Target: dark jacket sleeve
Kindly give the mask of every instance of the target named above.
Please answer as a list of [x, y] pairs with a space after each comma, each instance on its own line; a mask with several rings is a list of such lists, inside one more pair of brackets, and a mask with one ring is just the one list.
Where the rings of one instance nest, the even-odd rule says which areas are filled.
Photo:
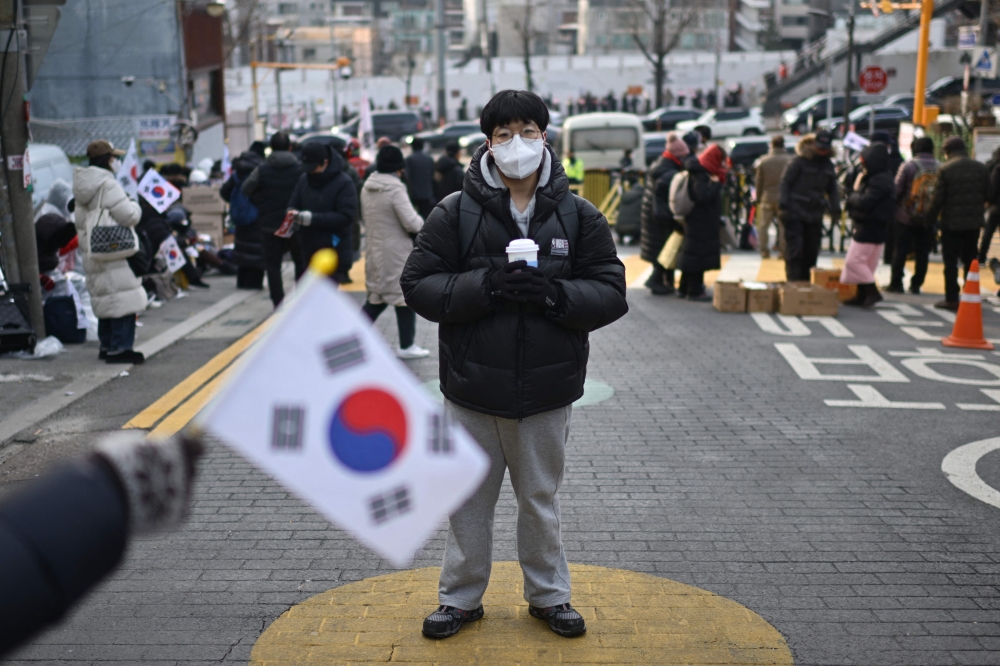
[[653, 214], [656, 219], [663, 219], [672, 220], [674, 217], [669, 205], [670, 187], [673, 179], [679, 172], [676, 170], [670, 170], [663, 176], [657, 179], [654, 184]]
[[[841, 212], [840, 190], [833, 164], [828, 164], [829, 174], [827, 189], [827, 195], [828, 199], [829, 211], [832, 217], [837, 218]], [[833, 222], [836, 223], [836, 218]]]
[[222, 185], [219, 192], [221, 197], [224, 201], [228, 202], [230, 201], [232, 192], [235, 186], [235, 175], [233, 175]]
[[259, 188], [260, 166], [257, 166], [247, 178], [241, 187], [243, 194], [246, 195], [256, 206], [258, 203], [254, 197]]
[[332, 198], [332, 204], [329, 210], [319, 211], [313, 211], [311, 226], [338, 233], [343, 233], [351, 227], [357, 213], [357, 195], [351, 180], [346, 176], [337, 179], [337, 188]]
[[302, 210], [302, 191], [307, 185], [306, 176], [303, 174], [297, 183], [288, 202], [287, 209], [290, 210]]
[[943, 209], [946, 198], [949, 170], [948, 165], [946, 164], [940, 167], [938, 171], [938, 177], [935, 183], [933, 202], [929, 214], [929, 220], [937, 220], [940, 214]]
[[800, 158], [794, 158], [788, 165], [784, 171], [780, 183], [780, 197], [779, 208], [782, 210], [793, 211], [792, 193], [798, 180], [801, 168], [801, 162]]
[[97, 583], [117, 566], [125, 550], [128, 518], [125, 500], [115, 475], [106, 463], [95, 457], [63, 465], [5, 497], [0, 503], [0, 657], [59, 619]]
[[459, 324], [472, 322], [487, 316], [497, 305], [490, 295], [488, 281], [489, 269], [481, 268], [462, 272], [458, 232], [458, 200], [461, 194], [452, 194], [435, 207], [424, 223], [416, 238], [415, 245], [406, 262], [400, 281], [407, 305], [421, 316], [433, 322]]
[[562, 299], [557, 309], [547, 313], [550, 319], [566, 328], [584, 331], [592, 331], [612, 323], [627, 313], [625, 271], [624, 266], [618, 258], [616, 249], [607, 220], [590, 202], [578, 197], [577, 204], [580, 227], [576, 250], [573, 257], [573, 278], [569, 280], [558, 279], [554, 281], [561, 291]]

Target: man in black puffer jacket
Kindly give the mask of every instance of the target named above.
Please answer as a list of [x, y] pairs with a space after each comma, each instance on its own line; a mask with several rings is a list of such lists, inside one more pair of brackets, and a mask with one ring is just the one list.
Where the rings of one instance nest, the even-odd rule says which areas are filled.
[[276, 132], [270, 139], [271, 154], [256, 168], [242, 185], [242, 191], [258, 209], [258, 221], [260, 225], [265, 264], [271, 300], [276, 307], [284, 298], [281, 266], [284, 255], [290, 251], [294, 262], [296, 279], [304, 273], [306, 266], [302, 258], [296, 238], [281, 238], [274, 235], [281, 225], [287, 211], [288, 204], [302, 174], [301, 163], [290, 150], [290, 140], [285, 132]]
[[817, 133], [804, 136], [795, 147], [797, 155], [787, 166], [782, 177], [780, 188], [780, 217], [785, 230], [785, 249], [786, 277], [788, 281], [809, 281], [811, 270], [816, 264], [822, 242], [824, 213], [829, 212], [835, 224], [840, 218], [840, 195], [834, 166], [830, 158], [832, 135], [825, 130]]
[[338, 267], [333, 276], [338, 283], [342, 283], [351, 265], [352, 245], [352, 227], [358, 208], [357, 194], [352, 179], [343, 171], [344, 162], [340, 154], [319, 143], [309, 143], [304, 146], [302, 152], [303, 167], [306, 172], [301, 177], [288, 205], [289, 209], [298, 211], [296, 236], [303, 261], [307, 265], [313, 254], [322, 248], [336, 248], [338, 256]]
[[[241, 188], [257, 166], [263, 163], [264, 159], [256, 150], [251, 149], [242, 153], [233, 162], [233, 173], [220, 189], [220, 196], [227, 202], [231, 204], [230, 211], [235, 230], [233, 261], [237, 266], [237, 289], [259, 289], [263, 287], [264, 270], [263, 243], [259, 218], [238, 219], [237, 207], [232, 205], [234, 195], [239, 196], [236, 192], [236, 188]], [[258, 148], [263, 149], [261, 144]]]
[[[482, 617], [481, 601], [489, 580], [494, 510], [507, 466], [518, 498], [518, 553], [525, 579], [524, 592], [532, 616], [547, 620], [552, 631], [567, 637], [585, 632], [584, 619], [570, 607], [569, 573], [561, 540], [557, 492], [562, 479], [572, 403], [582, 396], [589, 350], [588, 333], [626, 314], [624, 267], [618, 258], [606, 219], [591, 204], [569, 192], [567, 177], [554, 152], [543, 143], [550, 113], [535, 93], [508, 90], [500, 92], [482, 109], [481, 126], [489, 141], [476, 152], [465, 178], [464, 190], [445, 199], [434, 209], [421, 230], [400, 281], [407, 304], [420, 315], [439, 324], [440, 380], [447, 416], [460, 422], [491, 457], [491, 472], [478, 491], [452, 516], [439, 587], [440, 608], [425, 620], [423, 634], [440, 639], [458, 632], [463, 622]], [[531, 239], [539, 246], [537, 268], [522, 261], [507, 263], [505, 250], [514, 239]]]
[[944, 141], [943, 148], [946, 161], [938, 170], [933, 202], [930, 213], [930, 219], [937, 219], [940, 214], [941, 248], [944, 267], [945, 299], [935, 304], [937, 308], [957, 311], [960, 301], [958, 279], [959, 262], [964, 268], [964, 273], [968, 272], [973, 259], [977, 259], [978, 243], [981, 229], [984, 225], [986, 207], [991, 198], [991, 187], [988, 169], [985, 165], [969, 157], [962, 137], [953, 136]]

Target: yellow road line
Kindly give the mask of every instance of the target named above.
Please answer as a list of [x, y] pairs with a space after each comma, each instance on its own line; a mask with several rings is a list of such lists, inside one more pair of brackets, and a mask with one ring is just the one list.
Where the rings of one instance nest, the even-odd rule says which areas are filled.
[[150, 434], [159, 437], [170, 437], [185, 427], [218, 393], [228, 380], [235, 370], [235, 366], [231, 365], [221, 373], [163, 420]]
[[267, 321], [221, 352], [150, 405], [124, 425], [122, 429], [150, 428], [189, 396], [229, 365], [232, 361], [246, 350], [260, 335], [267, 325]]

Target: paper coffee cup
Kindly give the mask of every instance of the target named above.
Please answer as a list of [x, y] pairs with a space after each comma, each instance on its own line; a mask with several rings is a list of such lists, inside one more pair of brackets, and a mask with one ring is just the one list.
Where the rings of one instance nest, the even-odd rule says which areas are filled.
[[506, 250], [509, 262], [513, 262], [521, 260], [525, 260], [529, 266], [538, 267], [538, 255], [539, 247], [535, 242], [530, 239], [515, 239], [507, 246]]

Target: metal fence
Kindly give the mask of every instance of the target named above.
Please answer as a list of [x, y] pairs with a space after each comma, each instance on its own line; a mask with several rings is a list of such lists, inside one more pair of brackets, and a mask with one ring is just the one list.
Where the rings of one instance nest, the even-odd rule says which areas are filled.
[[85, 156], [88, 143], [98, 139], [110, 140], [116, 147], [126, 149], [130, 141], [136, 137], [136, 118], [128, 116], [122, 117], [88, 118], [84, 119], [53, 120], [34, 118], [31, 121], [32, 140], [37, 143], [54, 144], [62, 148], [70, 158]]

